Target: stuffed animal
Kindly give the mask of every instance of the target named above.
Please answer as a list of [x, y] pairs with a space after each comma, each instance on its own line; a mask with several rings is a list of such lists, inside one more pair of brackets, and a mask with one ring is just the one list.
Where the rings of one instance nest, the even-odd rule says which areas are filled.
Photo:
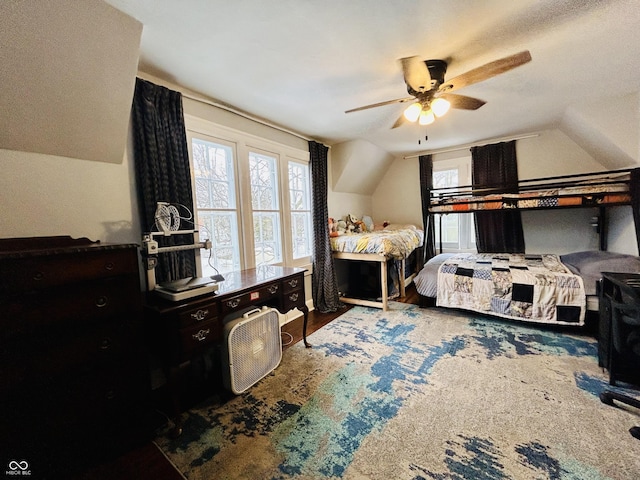
[[361, 233], [365, 231], [365, 227], [364, 223], [353, 214], [349, 214], [347, 217], [347, 229], [349, 233]]
[[329, 230], [329, 236], [332, 237], [336, 237], [340, 235], [338, 231], [338, 224], [334, 219], [330, 217], [328, 220]]

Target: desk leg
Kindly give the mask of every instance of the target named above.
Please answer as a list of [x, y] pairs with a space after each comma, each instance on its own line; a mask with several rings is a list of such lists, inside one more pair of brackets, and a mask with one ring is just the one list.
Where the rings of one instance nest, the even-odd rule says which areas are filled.
[[298, 307], [302, 312], [304, 316], [303, 327], [303, 341], [306, 348], [311, 348], [312, 346], [307, 340], [307, 333], [308, 315], [309, 311], [308, 307], [306, 305]]

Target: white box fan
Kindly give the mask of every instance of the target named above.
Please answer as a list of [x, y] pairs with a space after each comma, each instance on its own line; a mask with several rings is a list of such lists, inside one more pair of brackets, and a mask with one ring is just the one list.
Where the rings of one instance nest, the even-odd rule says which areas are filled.
[[282, 340], [278, 312], [274, 309], [263, 306], [261, 310], [256, 308], [246, 312], [241, 316], [226, 323], [224, 327], [224, 340], [222, 352], [223, 380], [225, 387], [235, 394], [240, 394], [256, 383], [276, 368], [280, 363], [282, 356]]

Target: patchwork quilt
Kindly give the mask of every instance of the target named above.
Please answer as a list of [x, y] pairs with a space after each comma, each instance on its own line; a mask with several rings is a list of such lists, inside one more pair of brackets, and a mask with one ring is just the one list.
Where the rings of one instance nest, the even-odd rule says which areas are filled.
[[551, 324], [583, 325], [586, 307], [586, 297], [582, 278], [572, 273], [561, 261], [557, 254], [457, 254], [446, 260], [440, 267], [438, 271], [436, 306], [459, 308], [512, 319]]

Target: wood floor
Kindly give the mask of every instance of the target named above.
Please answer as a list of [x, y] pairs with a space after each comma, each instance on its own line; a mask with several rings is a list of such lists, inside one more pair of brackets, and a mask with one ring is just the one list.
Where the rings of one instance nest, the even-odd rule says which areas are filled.
[[[76, 477], [76, 480], [110, 480], [114, 479], [123, 480], [184, 480], [184, 478], [164, 456], [160, 450], [151, 441], [114, 460], [101, 465]], [[316, 311], [311, 311], [308, 318], [307, 335], [310, 335], [353, 307], [348, 306], [334, 313], [320, 313]], [[286, 332], [283, 338], [283, 348], [286, 349], [302, 340], [302, 330], [303, 322], [301, 317], [284, 325], [281, 331]], [[405, 297], [393, 299], [397, 301], [405, 303], [419, 304], [418, 295], [413, 284], [407, 288]], [[310, 344], [314, 340], [310, 338]]]

